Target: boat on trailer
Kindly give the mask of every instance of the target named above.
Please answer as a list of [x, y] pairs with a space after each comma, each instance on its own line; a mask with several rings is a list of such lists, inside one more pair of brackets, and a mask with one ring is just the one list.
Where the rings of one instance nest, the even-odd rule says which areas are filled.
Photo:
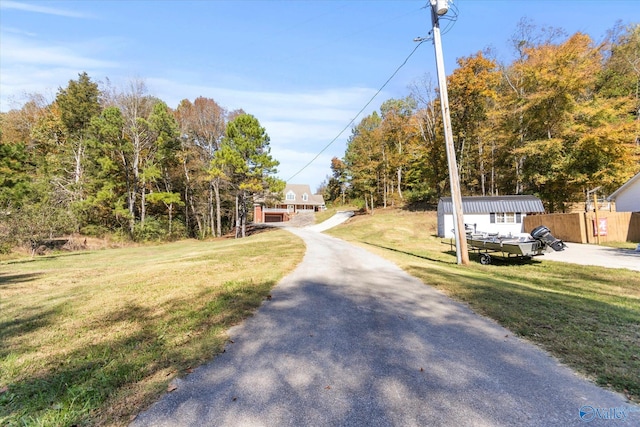
[[535, 256], [539, 256], [547, 252], [564, 250], [566, 246], [564, 242], [554, 237], [546, 226], [542, 225], [533, 229], [530, 234], [521, 236], [502, 236], [498, 234], [480, 233], [468, 230], [466, 240], [470, 251], [478, 253], [480, 257], [480, 263], [485, 265], [491, 264], [492, 257], [499, 257], [505, 259], [530, 259]]

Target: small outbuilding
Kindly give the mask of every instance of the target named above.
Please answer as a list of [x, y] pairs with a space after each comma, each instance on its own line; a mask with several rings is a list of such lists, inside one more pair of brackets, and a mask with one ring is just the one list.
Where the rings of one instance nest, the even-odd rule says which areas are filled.
[[[507, 195], [505, 196], [476, 196], [462, 197], [462, 205], [465, 227], [479, 232], [496, 233], [503, 235], [515, 235], [526, 232], [523, 228], [523, 219], [526, 215], [544, 213], [544, 206], [539, 198], [529, 195]], [[454, 237], [453, 205], [451, 197], [441, 197], [438, 203], [437, 212], [437, 229], [439, 237]]]
[[616, 210], [618, 212], [640, 212], [640, 172], [630, 179], [613, 193], [609, 196], [607, 200], [615, 202]]

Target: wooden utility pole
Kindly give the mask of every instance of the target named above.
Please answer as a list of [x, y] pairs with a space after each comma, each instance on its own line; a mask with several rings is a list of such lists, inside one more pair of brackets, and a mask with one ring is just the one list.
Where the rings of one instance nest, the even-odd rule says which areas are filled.
[[454, 230], [456, 242], [457, 264], [469, 265], [469, 258], [464, 223], [462, 200], [460, 189], [458, 170], [452, 132], [445, 70], [441, 43], [441, 39], [439, 23], [439, 17], [447, 13], [448, 9], [448, 0], [430, 0], [434, 43], [439, 88], [441, 105], [444, 127], [444, 132], [451, 190], [454, 226]]

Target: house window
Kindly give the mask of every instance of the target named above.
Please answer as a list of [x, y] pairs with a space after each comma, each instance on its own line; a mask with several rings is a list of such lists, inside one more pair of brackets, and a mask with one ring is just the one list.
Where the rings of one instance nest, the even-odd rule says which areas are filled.
[[291, 201], [295, 200], [295, 193], [294, 193], [291, 191], [286, 194], [286, 200]]
[[305, 192], [302, 196], [302, 200], [304, 201], [308, 201], [308, 196]]
[[496, 213], [490, 213], [490, 223], [521, 223], [521, 213], [505, 212], [498, 212]]

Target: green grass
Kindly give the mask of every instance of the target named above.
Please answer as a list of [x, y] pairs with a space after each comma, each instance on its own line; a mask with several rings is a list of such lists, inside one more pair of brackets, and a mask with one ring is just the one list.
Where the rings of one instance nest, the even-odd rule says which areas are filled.
[[0, 262], [0, 426], [127, 425], [132, 416], [156, 399], [174, 377], [183, 375], [221, 351], [227, 339], [225, 331], [251, 314], [262, 302], [276, 283], [299, 263], [303, 256], [304, 246], [299, 239], [284, 231], [272, 231], [237, 240], [184, 241], [163, 245], [60, 254]]
[[528, 263], [506, 262], [483, 266], [472, 253], [470, 265], [465, 267], [456, 265], [455, 248], [452, 252], [447, 240], [436, 238], [436, 212], [409, 212], [379, 209], [373, 216], [361, 215], [351, 219], [349, 223], [330, 230], [329, 234], [357, 243], [393, 261], [406, 271], [457, 300], [465, 302], [478, 313], [492, 318], [518, 335], [537, 343], [565, 363], [600, 384], [626, 394], [631, 400], [640, 401], [640, 274], [636, 271], [567, 264], [544, 260], [544, 255]]
[[630, 249], [634, 250], [638, 247], [638, 243], [632, 242], [605, 242], [601, 244], [603, 245], [601, 246], [606, 246], [615, 248], [626, 249]]

